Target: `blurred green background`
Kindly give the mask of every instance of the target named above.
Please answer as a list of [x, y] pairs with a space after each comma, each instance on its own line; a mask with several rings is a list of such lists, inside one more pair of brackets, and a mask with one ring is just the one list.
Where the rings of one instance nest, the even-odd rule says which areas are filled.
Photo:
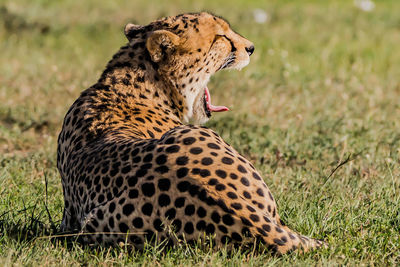
[[[398, 265], [400, 260], [400, 1], [388, 1], [291, 1], [287, 0], [255, 1], [236, 0], [226, 1], [146, 1], [0, 0], [0, 265], [35, 265], [121, 265], [126, 264], [151, 265], [155, 264], [170, 265], [332, 265], [337, 264], [360, 265]], [[277, 199], [281, 215], [290, 227], [305, 234], [328, 241], [330, 248], [301, 255], [296, 253], [279, 258], [263, 253], [217, 251], [182, 247], [163, 253], [158, 247], [149, 247], [143, 252], [131, 252], [124, 248], [88, 248], [51, 241], [49, 237], [53, 232], [50, 217], [57, 226], [61, 220], [63, 203], [60, 179], [56, 167], [56, 143], [64, 115], [81, 91], [95, 83], [110, 58], [126, 41], [122, 30], [126, 23], [146, 24], [160, 17], [194, 11], [209, 11], [223, 17], [231, 23], [232, 28], [254, 42], [256, 49], [249, 66], [241, 71], [225, 71], [215, 74], [209, 85], [215, 103], [229, 106], [232, 112], [216, 114], [208, 124], [239, 151], [254, 162]], [[331, 175], [336, 166], [345, 162], [343, 166]]]

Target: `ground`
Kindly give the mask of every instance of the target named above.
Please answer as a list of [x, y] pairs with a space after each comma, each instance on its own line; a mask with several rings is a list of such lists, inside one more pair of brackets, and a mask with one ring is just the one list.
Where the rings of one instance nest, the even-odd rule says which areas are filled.
[[[360, 265], [395, 265], [400, 263], [400, 104], [400, 49], [400, 4], [397, 0], [376, 2], [373, 11], [366, 12], [356, 7], [353, 1], [246, 1], [242, 0], [220, 1], [152, 1], [151, 5], [143, 1], [59, 1], [1, 0], [0, 8], [0, 154], [0, 264], [61, 265], [133, 264], [144, 265], [239, 265], [332, 265], [337, 264]], [[95, 83], [109, 59], [125, 41], [122, 28], [128, 22], [145, 24], [161, 16], [201, 10], [211, 11], [229, 20], [233, 28], [255, 43], [256, 51], [249, 66], [241, 71], [227, 71], [216, 74], [209, 84], [214, 103], [229, 106], [232, 112], [215, 114], [207, 125], [215, 130], [241, 153], [253, 161], [262, 174], [277, 200], [281, 216], [291, 227], [303, 234], [328, 241], [330, 248], [300, 255], [295, 253], [281, 257], [271, 256], [268, 252], [236, 251], [232, 252], [183, 247], [164, 252], [157, 247], [149, 247], [143, 252], [130, 252], [126, 247], [95, 249], [53, 241], [48, 237], [53, 233], [52, 222], [56, 225], [60, 223], [63, 205], [60, 178], [56, 168], [56, 143], [64, 115], [79, 92]], [[269, 15], [264, 24], [256, 23], [254, 9], [262, 9]]]

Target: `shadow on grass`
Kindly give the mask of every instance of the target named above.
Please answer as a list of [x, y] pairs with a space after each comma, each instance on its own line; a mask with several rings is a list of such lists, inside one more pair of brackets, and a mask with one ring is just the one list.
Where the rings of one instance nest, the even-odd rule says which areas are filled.
[[252, 257], [260, 255], [272, 257], [273, 256], [278, 256], [260, 243], [248, 245], [217, 247], [211, 237], [206, 238], [206, 240], [194, 240], [188, 241], [182, 240], [176, 245], [166, 242], [156, 242], [152, 239], [146, 241], [144, 248], [138, 249], [127, 243], [94, 245], [96, 244], [87, 244], [83, 242], [83, 236], [78, 233], [67, 232], [60, 232], [57, 226], [56, 229], [44, 210], [38, 211], [37, 206], [36, 205], [17, 211], [11, 210], [0, 215], [0, 235], [21, 245], [28, 243], [35, 243], [38, 239], [47, 240], [54, 245], [61, 244], [67, 249], [74, 250], [77, 246], [91, 253], [97, 253], [111, 248], [117, 251], [124, 251], [129, 254], [134, 253], [136, 257], [144, 256], [149, 254], [161, 257], [171, 253], [177, 253], [182, 250], [192, 255], [205, 254], [210, 253], [223, 255], [229, 258], [234, 257], [239, 253], [243, 256], [248, 257]]
[[27, 241], [31, 241], [36, 238], [46, 236], [50, 236], [56, 234], [57, 231], [51, 223], [45, 222], [44, 213], [43, 211], [37, 213], [37, 206], [35, 205], [33, 206], [24, 208], [24, 209], [16, 211], [12, 210], [7, 211], [0, 215], [0, 232], [2, 235], [15, 240], [19, 242]]

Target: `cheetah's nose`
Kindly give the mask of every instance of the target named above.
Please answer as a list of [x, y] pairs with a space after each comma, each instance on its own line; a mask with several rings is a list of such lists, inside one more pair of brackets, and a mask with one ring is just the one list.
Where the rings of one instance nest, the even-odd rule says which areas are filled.
[[249, 46], [251, 47], [246, 47], [245, 49], [249, 56], [251, 56], [253, 54], [255, 47], [254, 49], [254, 45]]

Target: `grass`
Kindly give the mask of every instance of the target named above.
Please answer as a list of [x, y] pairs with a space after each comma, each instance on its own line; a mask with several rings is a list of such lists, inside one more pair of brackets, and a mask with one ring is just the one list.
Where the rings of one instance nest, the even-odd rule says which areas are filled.
[[[373, 12], [365, 12], [355, 7], [352, 1], [264, 1], [260, 0], [200, 1], [97, 1], [0, 0], [0, 7], [0, 219], [0, 265], [166, 265], [170, 266], [247, 265], [400, 265], [400, 259], [400, 58], [400, 3], [396, 1], [377, 1]], [[238, 150], [252, 160], [261, 172], [277, 200], [281, 215], [290, 226], [300, 232], [329, 242], [329, 248], [301, 255], [296, 253], [277, 258], [265, 253], [215, 251], [193, 247], [182, 247], [162, 253], [158, 247], [149, 247], [143, 252], [131, 252], [124, 248], [86, 248], [74, 243], [70, 245], [48, 238], [54, 232], [47, 208], [55, 225], [60, 223], [63, 205], [60, 178], [56, 168], [56, 144], [64, 114], [80, 92], [95, 82], [108, 60], [125, 41], [122, 31], [124, 25], [129, 22], [145, 24], [161, 16], [200, 10], [208, 10], [221, 15], [231, 22], [233, 28], [255, 43], [256, 50], [250, 65], [240, 72], [232, 71], [215, 74], [209, 85], [215, 103], [229, 106], [233, 111], [223, 114], [216, 114], [208, 126], [214, 129]], [[252, 12], [256, 7], [268, 11], [269, 19], [265, 24], [256, 24]], [[350, 160], [331, 174], [334, 169], [346, 159]]]

